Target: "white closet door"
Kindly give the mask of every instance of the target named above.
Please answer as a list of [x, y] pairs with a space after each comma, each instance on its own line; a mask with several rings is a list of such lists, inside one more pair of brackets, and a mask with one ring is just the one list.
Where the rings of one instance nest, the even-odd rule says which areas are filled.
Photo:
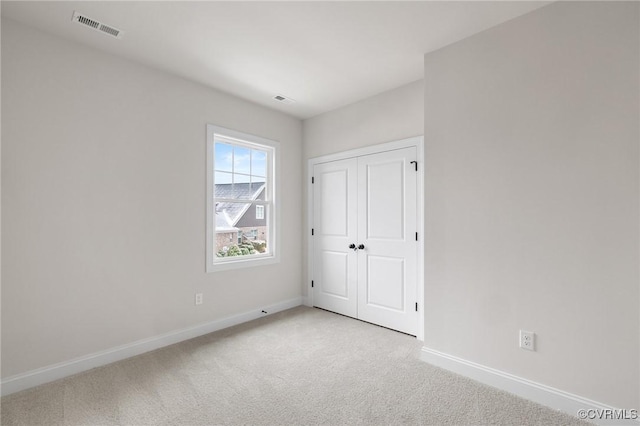
[[357, 158], [349, 159], [314, 165], [314, 237], [314, 293], [313, 298], [315, 306], [348, 316], [357, 317], [357, 252], [348, 247], [357, 242]]
[[358, 243], [365, 247], [358, 250], [358, 318], [370, 322], [410, 334], [416, 335], [418, 315], [416, 311], [417, 245], [416, 239], [417, 225], [417, 208], [416, 195], [417, 175], [413, 161], [417, 160], [416, 147], [403, 149], [359, 157], [358, 162]]

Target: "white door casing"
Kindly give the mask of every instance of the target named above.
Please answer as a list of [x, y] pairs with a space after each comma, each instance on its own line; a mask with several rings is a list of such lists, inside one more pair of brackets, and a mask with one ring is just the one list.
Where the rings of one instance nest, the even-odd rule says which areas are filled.
[[414, 335], [418, 334], [418, 314], [415, 306], [420, 297], [417, 290], [418, 266], [418, 245], [416, 241], [418, 226], [417, 181], [417, 146], [411, 146], [401, 149], [391, 149], [378, 153], [313, 164], [313, 176], [315, 183], [312, 187], [313, 223], [312, 254], [313, 305]]

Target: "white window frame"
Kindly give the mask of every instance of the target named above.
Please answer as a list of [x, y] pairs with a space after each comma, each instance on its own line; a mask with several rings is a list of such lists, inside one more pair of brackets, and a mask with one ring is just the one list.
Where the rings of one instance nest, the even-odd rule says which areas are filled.
[[[280, 262], [280, 249], [279, 242], [280, 238], [279, 201], [278, 197], [279, 191], [279, 177], [280, 151], [279, 142], [207, 123], [207, 153], [206, 212], [206, 273], [232, 269], [258, 266], [276, 263]], [[268, 235], [267, 239], [270, 252], [265, 254], [219, 258], [215, 257], [215, 201], [214, 197], [215, 179], [214, 167], [215, 143], [216, 137], [237, 145], [255, 149], [268, 150], [267, 173], [266, 205], [268, 206], [267, 223]], [[264, 203], [260, 199], [257, 203]]]
[[264, 220], [265, 216], [265, 210], [264, 205], [256, 205], [255, 208], [256, 208], [255, 213], [255, 219], [258, 220]]

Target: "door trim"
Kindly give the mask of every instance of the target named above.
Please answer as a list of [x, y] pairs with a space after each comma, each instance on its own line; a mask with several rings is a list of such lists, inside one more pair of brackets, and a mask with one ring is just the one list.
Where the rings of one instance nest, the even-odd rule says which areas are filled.
[[418, 313], [417, 340], [424, 341], [424, 250], [424, 164], [424, 136], [416, 136], [410, 138], [389, 142], [312, 158], [308, 160], [307, 169], [308, 173], [307, 180], [307, 228], [304, 232], [307, 232], [307, 278], [306, 285], [307, 293], [306, 304], [314, 307], [313, 294], [311, 284], [314, 274], [314, 266], [313, 262], [314, 254], [313, 239], [311, 235], [314, 222], [313, 211], [313, 193], [312, 180], [315, 165], [328, 162], [384, 152], [410, 147], [416, 147], [418, 161], [417, 192], [417, 227], [419, 238], [417, 245], [417, 293], [416, 297], [419, 304]]

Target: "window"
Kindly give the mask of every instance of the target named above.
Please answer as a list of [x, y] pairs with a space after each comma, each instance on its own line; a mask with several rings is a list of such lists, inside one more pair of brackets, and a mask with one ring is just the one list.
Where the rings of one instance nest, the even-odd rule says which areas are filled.
[[207, 272], [270, 263], [278, 261], [277, 233], [276, 172], [278, 149], [278, 142], [211, 125], [207, 125]]

